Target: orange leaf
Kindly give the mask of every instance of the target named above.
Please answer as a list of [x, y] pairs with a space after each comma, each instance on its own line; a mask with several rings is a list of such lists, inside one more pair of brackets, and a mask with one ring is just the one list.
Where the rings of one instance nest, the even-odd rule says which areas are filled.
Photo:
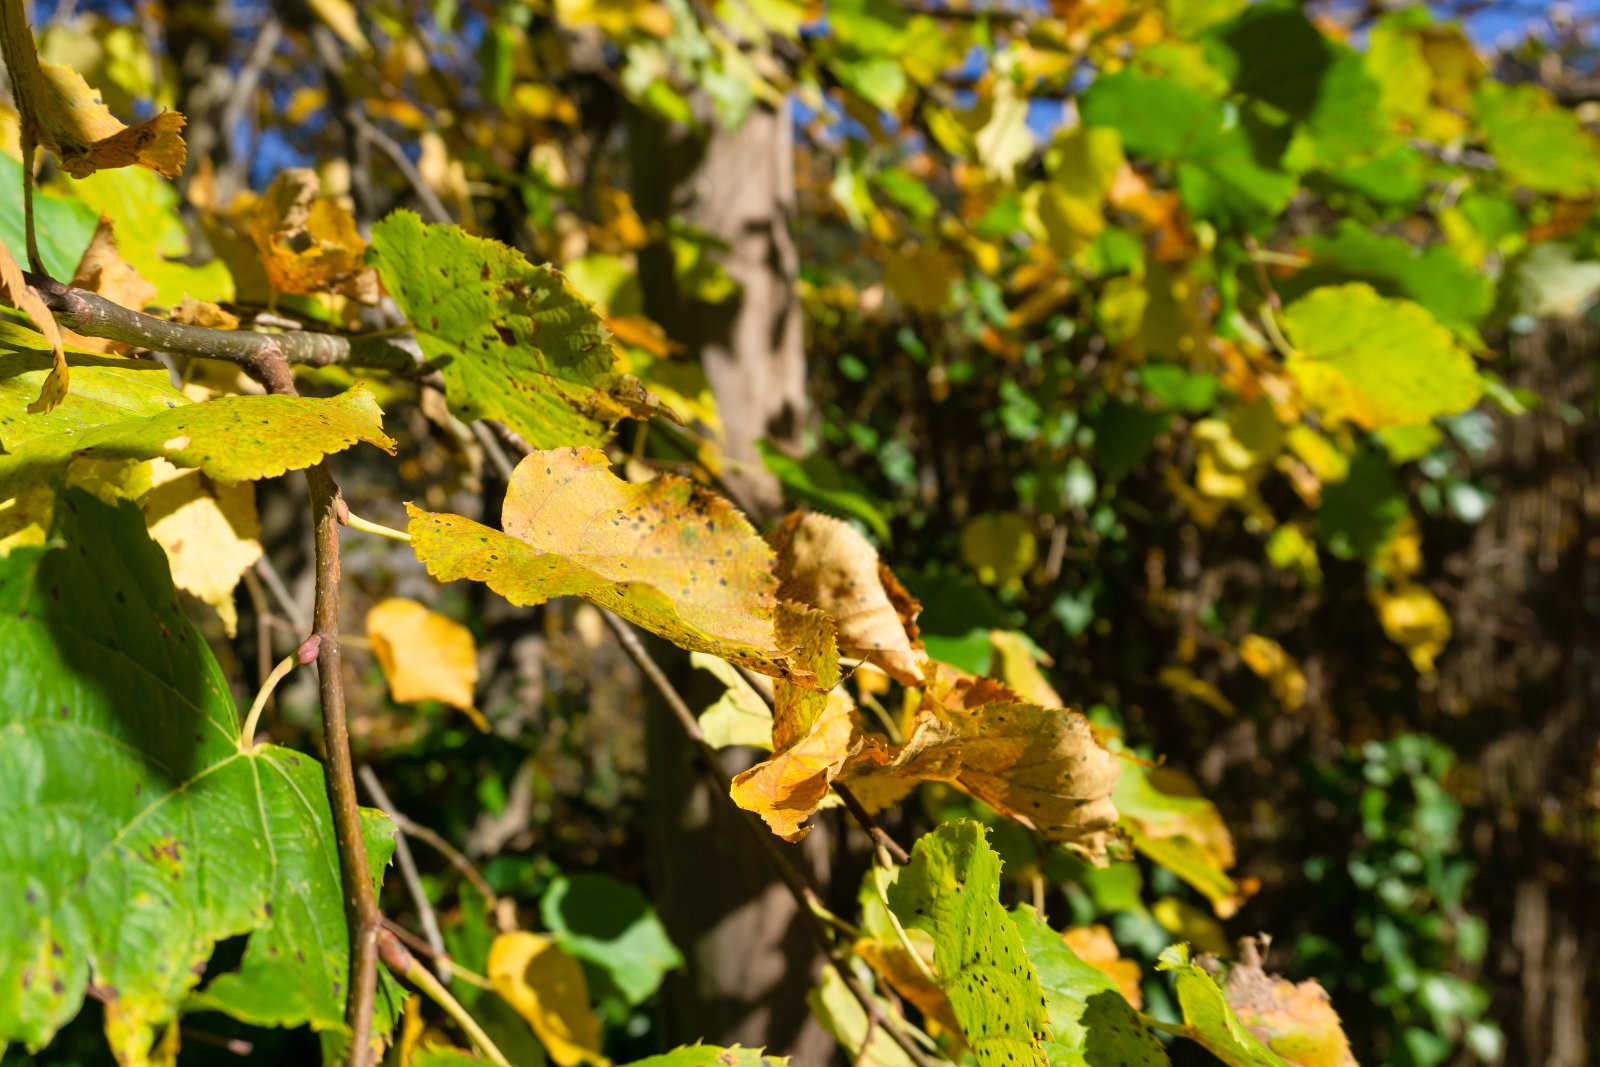
[[331, 289], [364, 303], [376, 303], [379, 291], [376, 272], [365, 264], [366, 243], [358, 232], [352, 215], [337, 201], [321, 193], [321, 181], [314, 170], [293, 167], [280, 173], [258, 200], [243, 197], [234, 212], [241, 229], [254, 244], [271, 287], [283, 293], [312, 294]]
[[54, 409], [66, 396], [70, 372], [66, 360], [60, 327], [38, 293], [27, 284], [19, 266], [5, 247], [0, 244], [0, 295], [24, 312], [34, 322], [49, 344], [53, 354], [53, 366], [43, 383], [37, 399], [27, 407], [29, 413], [43, 413]]
[[1140, 969], [1136, 961], [1122, 958], [1107, 926], [1095, 924], [1070, 928], [1062, 932], [1063, 940], [1083, 962], [1107, 975], [1116, 983], [1118, 991], [1136, 1011], [1143, 1008]]
[[1240, 962], [1229, 970], [1223, 992], [1227, 1001], [1245, 1027], [1280, 1056], [1298, 1067], [1355, 1067], [1356, 1061], [1328, 995], [1314, 979], [1294, 984], [1262, 970], [1259, 946], [1254, 939], [1246, 938], [1240, 942]]
[[366, 616], [366, 630], [396, 703], [409, 703], [421, 700], [438, 700], [466, 712], [481, 729], [487, 730], [487, 724], [473, 705], [473, 692], [478, 676], [475, 642], [469, 629], [411, 599], [388, 598], [375, 605]]

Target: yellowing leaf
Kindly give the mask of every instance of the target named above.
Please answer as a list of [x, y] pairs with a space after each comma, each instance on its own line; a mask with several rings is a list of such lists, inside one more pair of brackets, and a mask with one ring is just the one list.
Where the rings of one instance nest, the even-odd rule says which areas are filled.
[[338, 201], [321, 193], [321, 182], [316, 172], [305, 167], [282, 170], [259, 198], [244, 197], [234, 211], [240, 227], [255, 245], [268, 281], [279, 293], [312, 294], [332, 290], [366, 303], [374, 303], [378, 297], [377, 276], [365, 263], [366, 244], [357, 231], [353, 217]]
[[488, 726], [474, 706], [473, 694], [478, 675], [475, 642], [469, 629], [413, 600], [390, 597], [373, 606], [366, 616], [366, 628], [374, 653], [388, 681], [392, 698], [398, 703], [435, 699], [466, 712], [482, 730]]
[[1229, 970], [1222, 992], [1241, 1023], [1256, 1037], [1295, 1067], [1356, 1067], [1357, 1062], [1351, 1052], [1339, 1018], [1327, 994], [1314, 979], [1293, 983], [1262, 970], [1259, 948], [1253, 938], [1242, 940], [1240, 962]]
[[1296, 347], [1286, 363], [1308, 403], [1330, 420], [1348, 419], [1367, 429], [1422, 423], [1436, 416], [1457, 414], [1475, 405], [1482, 392], [1481, 380], [1469, 354], [1459, 346], [1453, 334], [1420, 305], [1408, 300], [1381, 297], [1369, 285], [1353, 283], [1316, 288], [1290, 305], [1283, 314], [1283, 326]]
[[989, 634], [994, 657], [990, 672], [1027, 701], [1047, 707], [1064, 707], [1064, 703], [1043, 673], [1036, 655], [1043, 657], [1046, 664], [1050, 662], [1048, 657], [1038, 652], [1020, 632], [995, 630]]
[[[853, 943], [852, 951], [892, 988], [894, 993], [908, 1001], [922, 1013], [926, 1029], [933, 1034], [948, 1033], [960, 1038], [961, 1029], [947, 995], [930, 975], [934, 956], [932, 938], [923, 930], [906, 931], [911, 948], [897, 940], [862, 938]], [[913, 956], [913, 949], [920, 957], [920, 964]]]
[[585, 1061], [605, 1066], [610, 1062], [600, 1053], [601, 1023], [591, 1008], [583, 969], [578, 960], [561, 949], [550, 937], [522, 931], [498, 935], [491, 947], [486, 972], [495, 990], [529, 1022], [553, 1061], [562, 1067], [573, 1067]]
[[934, 314], [943, 309], [949, 301], [951, 285], [960, 277], [960, 266], [954, 256], [934, 244], [916, 244], [890, 253], [884, 264], [884, 282], [893, 293], [912, 309]]
[[643, 484], [625, 483], [611, 473], [603, 451], [572, 448], [530, 453], [514, 470], [506, 496], [500, 532], [458, 515], [430, 513], [408, 504], [414, 550], [433, 576], [445, 582], [466, 578], [483, 582], [516, 605], [538, 604], [559, 596], [580, 596], [690, 650], [707, 652], [769, 674], [784, 675], [788, 650], [779, 646], [774, 626], [776, 584], [771, 550], [730, 503], [682, 478], [664, 475]]
[[922, 683], [922, 653], [914, 620], [921, 606], [905, 591], [865, 537], [846, 522], [816, 513], [795, 512], [788, 516], [769, 536], [777, 557], [778, 597], [811, 605], [833, 618], [840, 653], [873, 662], [908, 686]]
[[55, 408], [66, 396], [70, 371], [66, 360], [63, 339], [59, 326], [37, 292], [27, 285], [20, 268], [4, 245], [0, 245], [0, 295], [26, 314], [34, 322], [49, 345], [53, 358], [51, 370], [41, 384], [37, 399], [27, 406], [28, 413], [45, 413]]
[[1157, 964], [1158, 969], [1171, 973], [1184, 1023], [1182, 1034], [1200, 1044], [1230, 1067], [1290, 1067], [1285, 1060], [1264, 1044], [1239, 1020], [1209, 973], [1189, 960], [1188, 946], [1179, 944], [1162, 951]]
[[216, 610], [229, 637], [235, 635], [237, 622], [234, 593], [245, 572], [261, 557], [260, 528], [255, 505], [254, 486], [248, 482], [230, 485], [212, 482], [196, 470], [183, 470], [160, 458], [151, 461], [152, 488], [139, 501], [152, 537], [165, 551], [174, 584]]
[[1185, 941], [1201, 952], [1222, 957], [1230, 951], [1223, 927], [1215, 918], [1186, 901], [1172, 896], [1159, 898], [1151, 907], [1151, 914], [1165, 930], [1179, 940]]
[[[807, 1003], [813, 1015], [860, 1067], [915, 1067], [914, 1061], [893, 1041], [884, 1025], [873, 1025], [866, 1012], [834, 967], [823, 968], [818, 986], [807, 994]], [[887, 1002], [879, 1001], [874, 1006], [883, 1016], [892, 1017], [894, 1010]]]
[[1197, 676], [1187, 668], [1180, 665], [1167, 665], [1158, 672], [1157, 679], [1160, 683], [1180, 695], [1194, 699], [1225, 715], [1236, 714], [1236, 707], [1214, 684]]
[[40, 144], [55, 152], [67, 173], [80, 178], [99, 169], [135, 165], [147, 167], [169, 178], [178, 177], [187, 152], [180, 132], [186, 121], [183, 115], [168, 110], [129, 128], [115, 118], [80, 75], [68, 67], [40, 63], [21, 0], [0, 1], [0, 41], [23, 128]]
[[1404, 580], [1393, 588], [1375, 587], [1369, 593], [1385, 633], [1406, 650], [1416, 670], [1421, 674], [1428, 675], [1434, 673], [1434, 661], [1450, 640], [1452, 633], [1451, 619], [1443, 606], [1423, 585]]
[[1226, 919], [1235, 913], [1254, 887], [1237, 883], [1226, 873], [1235, 863], [1234, 842], [1219, 812], [1187, 775], [1169, 767], [1151, 767], [1131, 758], [1125, 763], [1113, 797], [1120, 815], [1119, 826], [1127, 833], [1135, 848], [1191, 884], [1209, 899], [1218, 916]]
[[1248, 634], [1239, 643], [1239, 655], [1251, 670], [1268, 682], [1275, 696], [1286, 710], [1295, 711], [1303, 706], [1306, 692], [1306, 679], [1298, 664], [1277, 642], [1258, 634]]
[[963, 559], [985, 584], [1007, 586], [1019, 582], [1032, 566], [1037, 555], [1037, 541], [1025, 516], [1014, 512], [979, 514], [964, 524], [960, 536], [960, 546]]
[[[72, 286], [93, 292], [126, 308], [141, 311], [156, 298], [157, 288], [121, 257], [110, 221], [102, 216], [89, 246], [84, 252], [71, 281]], [[130, 345], [102, 338], [73, 336], [73, 342], [88, 351], [109, 352], [126, 352]]]
[[768, 749], [772, 748], [773, 713], [766, 700], [736, 668], [720, 658], [701, 652], [691, 652], [690, 663], [711, 673], [725, 686], [723, 694], [697, 718], [708, 743], [717, 748], [739, 745]]
[[1143, 1007], [1140, 969], [1136, 961], [1123, 958], [1108, 928], [1103, 925], [1095, 924], [1070, 928], [1062, 932], [1062, 939], [1082, 961], [1112, 979], [1123, 998], [1136, 1010]]
[[1045, 238], [1058, 256], [1069, 258], [1078, 254], [1098, 236], [1105, 227], [1104, 201], [1125, 162], [1119, 133], [1113, 128], [1080, 125], [1058, 134], [1045, 156], [1050, 180], [1031, 184], [1024, 194], [1031, 229]]

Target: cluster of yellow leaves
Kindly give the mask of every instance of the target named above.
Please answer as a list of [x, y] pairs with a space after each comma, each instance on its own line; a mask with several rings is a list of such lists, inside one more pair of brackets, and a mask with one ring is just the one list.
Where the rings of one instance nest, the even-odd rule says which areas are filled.
[[1386, 635], [1405, 649], [1416, 670], [1425, 677], [1433, 676], [1435, 659], [1449, 642], [1453, 631], [1449, 614], [1432, 592], [1414, 578], [1422, 566], [1420, 532], [1414, 518], [1409, 517], [1398, 525], [1378, 552], [1374, 568], [1379, 577], [1368, 588], [1368, 594]]

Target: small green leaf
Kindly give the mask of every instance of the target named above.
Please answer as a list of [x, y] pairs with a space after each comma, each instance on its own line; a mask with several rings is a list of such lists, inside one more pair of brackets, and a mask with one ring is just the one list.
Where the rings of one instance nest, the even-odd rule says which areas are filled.
[[564, 950], [604, 972], [631, 1006], [647, 1000], [659, 987], [666, 973], [683, 966], [684, 960], [669, 938], [658, 916], [642, 893], [632, 886], [600, 873], [583, 873], [555, 878], [540, 903], [541, 918]]
[[549, 265], [533, 265], [520, 253], [496, 241], [475, 237], [454, 226], [424, 224], [414, 212], [396, 211], [372, 227], [371, 254], [384, 285], [409, 317], [425, 354], [444, 378], [450, 405], [465, 418], [498, 418], [538, 448], [604, 442], [616, 420], [628, 416], [649, 417], [656, 410], [642, 386], [624, 370], [598, 311]]
[[1245, 1028], [1210, 975], [1190, 961], [1187, 945], [1172, 945], [1162, 952], [1157, 964], [1158, 969], [1171, 972], [1184, 1022], [1185, 1035], [1200, 1044], [1230, 1067], [1292, 1067]]
[[889, 890], [889, 904], [905, 928], [923, 930], [933, 938], [935, 972], [980, 1067], [1044, 1067], [1045, 1003], [1038, 976], [1023, 947], [1021, 937], [998, 899], [1001, 860], [987, 842], [985, 829], [974, 821], [962, 820], [946, 823], [917, 841], [910, 863]]
[[[0, 1040], [18, 1040], [36, 1050], [76, 1013], [91, 983], [106, 1002], [107, 1032], [120, 1056], [142, 1056], [154, 1031], [184, 1008], [218, 1008], [256, 1024], [342, 1030], [348, 945], [338, 860], [321, 770], [311, 757], [278, 746], [242, 747], [239, 717], [219, 665], [179, 606], [161, 549], [145, 535], [143, 517], [132, 503], [113, 508], [76, 489], [62, 497], [49, 545], [15, 550], [0, 562], [0, 643], [14, 659], [0, 677], [0, 777], [8, 803], [0, 817], [0, 898], [13, 903], [0, 911]], [[191, 995], [216, 942], [251, 934], [241, 966]], [[367, 825], [373, 877], [379, 876], [392, 846], [387, 820], [372, 814]], [[386, 1026], [398, 1009], [397, 987], [387, 979], [380, 988], [380, 1021]]]
[[[45, 190], [35, 190], [35, 229], [37, 242], [44, 268], [53, 278], [70, 279], [89, 244], [97, 224], [97, 213], [78, 201]], [[4, 244], [19, 264], [27, 263], [24, 221], [21, 164], [10, 155], [0, 152], [0, 244]]]
[[734, 1046], [726, 1048], [704, 1045], [692, 1045], [678, 1048], [669, 1052], [634, 1062], [626, 1067], [788, 1067], [788, 1057], [765, 1056], [761, 1050]]
[[1472, 101], [1490, 149], [1502, 169], [1514, 181], [1536, 191], [1565, 196], [1581, 196], [1600, 190], [1600, 144], [1583, 126], [1574, 113], [1558, 105], [1544, 88], [1530, 84], [1508, 85], [1490, 79], [1481, 86]]
[[1010, 917], [1037, 972], [1046, 999], [1049, 1033], [1044, 1045], [1051, 1067], [1160, 1067], [1168, 1062], [1163, 1045], [1146, 1027], [1107, 974], [1081, 960], [1058, 932], [1052, 930], [1033, 909], [1024, 905], [1013, 910]]
[[1329, 419], [1348, 419], [1367, 429], [1424, 422], [1436, 416], [1456, 414], [1473, 406], [1482, 394], [1482, 382], [1470, 356], [1425, 308], [1411, 301], [1381, 297], [1369, 285], [1356, 283], [1317, 288], [1290, 305], [1283, 314], [1284, 326], [1296, 349], [1287, 365], [1308, 401]]

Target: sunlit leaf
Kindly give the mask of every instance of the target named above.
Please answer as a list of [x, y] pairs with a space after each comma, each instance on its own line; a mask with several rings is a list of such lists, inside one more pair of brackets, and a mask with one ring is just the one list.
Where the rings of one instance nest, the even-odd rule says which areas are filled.
[[1357, 1067], [1340, 1022], [1327, 994], [1314, 979], [1293, 983], [1262, 970], [1259, 947], [1254, 939], [1243, 939], [1240, 961], [1229, 969], [1223, 988], [1226, 1001], [1248, 1030], [1295, 1067]]
[[1184, 1035], [1199, 1043], [1229, 1067], [1292, 1067], [1244, 1026], [1226, 1000], [1210, 974], [1190, 961], [1187, 945], [1174, 945], [1163, 951], [1156, 967], [1171, 974], [1184, 1024]]

